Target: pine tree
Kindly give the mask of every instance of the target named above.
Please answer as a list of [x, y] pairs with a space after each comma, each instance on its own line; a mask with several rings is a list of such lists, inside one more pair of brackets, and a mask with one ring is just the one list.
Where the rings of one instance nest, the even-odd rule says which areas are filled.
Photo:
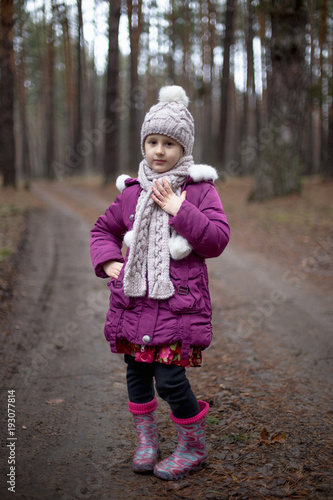
[[14, 63], [13, 40], [13, 0], [1, 0], [1, 21], [0, 60], [1, 68], [0, 91], [0, 152], [0, 171], [3, 175], [3, 187], [11, 186], [16, 187], [15, 156], [14, 121], [14, 72], [13, 67]]

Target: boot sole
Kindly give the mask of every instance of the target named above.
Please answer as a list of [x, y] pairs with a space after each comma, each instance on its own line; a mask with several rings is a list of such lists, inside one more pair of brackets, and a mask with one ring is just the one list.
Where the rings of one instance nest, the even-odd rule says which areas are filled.
[[132, 466], [132, 471], [139, 474], [147, 474], [152, 473], [157, 462], [161, 455], [161, 451], [159, 450], [158, 449], [156, 461], [150, 464], [148, 463], [141, 465], [143, 466], [138, 465], [136, 466]]
[[159, 472], [154, 470], [154, 475], [159, 478], [168, 481], [176, 481], [182, 478], [184, 478], [193, 473], [198, 471], [203, 468], [207, 466], [209, 462], [210, 461], [206, 460], [199, 465], [190, 469], [186, 472], [182, 473], [175, 477], [171, 477], [166, 473], [163, 471]]

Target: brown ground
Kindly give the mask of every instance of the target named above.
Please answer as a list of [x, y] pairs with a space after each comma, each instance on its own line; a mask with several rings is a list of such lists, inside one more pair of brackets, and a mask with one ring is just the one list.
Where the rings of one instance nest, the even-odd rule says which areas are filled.
[[[333, 348], [331, 321], [332, 313], [332, 236], [333, 184], [314, 179], [305, 183], [303, 195], [251, 205], [245, 203], [252, 179], [232, 179], [227, 184], [217, 183], [232, 230], [231, 244], [222, 256], [209, 262], [211, 289], [214, 312], [214, 338], [211, 348], [205, 352], [203, 368], [188, 371], [196, 395], [210, 402], [211, 408], [207, 422], [207, 440], [210, 451], [210, 465], [200, 472], [174, 483], [160, 481], [152, 476], [138, 477], [130, 471], [130, 463], [135, 440], [132, 422], [128, 414], [123, 364], [120, 357], [109, 354], [102, 332], [107, 296], [104, 283], [92, 275], [87, 248], [89, 229], [117, 193], [114, 187], [102, 188], [96, 180], [56, 183], [37, 183], [32, 193], [5, 191], [0, 204], [0, 288], [2, 307], [1, 355], [3, 390], [15, 389], [17, 396], [17, 498], [66, 500], [74, 498], [111, 499], [163, 498], [214, 499], [333, 498], [332, 380]], [[160, 402], [158, 420], [164, 457], [175, 447], [175, 436], [165, 404]], [[0, 498], [10, 498], [4, 484]], [[4, 459], [2, 480], [9, 470]], [[2, 460], [8, 456], [3, 440]]]

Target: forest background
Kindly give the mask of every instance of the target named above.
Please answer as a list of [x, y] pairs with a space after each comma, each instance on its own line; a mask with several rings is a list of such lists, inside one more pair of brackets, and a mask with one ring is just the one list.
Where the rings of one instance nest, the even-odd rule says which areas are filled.
[[[333, 0], [172, 0], [160, 2], [155, 0], [90, 0], [91, 17], [87, 22], [84, 16], [88, 3], [83, 0], [29, 0], [1, 0], [0, 49], [0, 167], [4, 186], [14, 186], [22, 180], [28, 187], [31, 179], [44, 178], [61, 180], [72, 175], [99, 174], [106, 184], [123, 172], [136, 172], [140, 158], [140, 129], [145, 111], [156, 102], [159, 88], [169, 84], [183, 85], [190, 98], [190, 108], [196, 123], [195, 161], [214, 164], [222, 179], [232, 176], [253, 175], [255, 180], [248, 199], [255, 200], [300, 192], [304, 175], [333, 176]], [[99, 44], [101, 23], [105, 28], [107, 47], [105, 65]], [[124, 30], [127, 30], [128, 50], [124, 47]]]

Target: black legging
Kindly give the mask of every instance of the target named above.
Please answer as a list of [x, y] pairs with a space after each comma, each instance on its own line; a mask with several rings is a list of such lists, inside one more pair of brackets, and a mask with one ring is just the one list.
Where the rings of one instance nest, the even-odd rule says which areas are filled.
[[169, 404], [174, 416], [181, 419], [190, 418], [198, 414], [200, 411], [198, 403], [187, 378], [185, 368], [173, 364], [168, 365], [157, 362], [153, 363], [138, 362], [130, 355], [125, 355], [125, 361], [127, 364], [127, 383], [129, 399], [131, 402], [141, 404], [150, 402], [155, 397], [154, 382], [155, 377], [156, 389], [160, 397]]

